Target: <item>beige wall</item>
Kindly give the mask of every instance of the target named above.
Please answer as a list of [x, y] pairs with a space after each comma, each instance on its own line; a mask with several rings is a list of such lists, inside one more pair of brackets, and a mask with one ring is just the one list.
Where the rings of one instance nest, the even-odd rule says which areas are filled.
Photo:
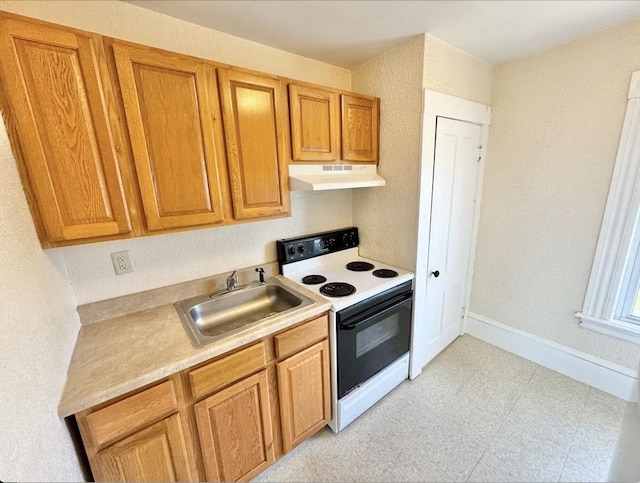
[[484, 104], [489, 106], [491, 98], [492, 66], [429, 35], [425, 35], [424, 55], [423, 88], [432, 90]]
[[354, 222], [361, 231], [361, 255], [376, 259], [413, 271], [415, 264], [419, 173], [422, 99], [422, 73], [424, 36], [418, 36], [353, 70], [353, 87], [355, 91], [377, 96], [382, 99], [380, 122], [381, 137], [379, 174], [386, 180], [386, 186], [380, 188], [354, 189]]
[[414, 271], [416, 258], [420, 162], [421, 154], [422, 88], [429, 89], [486, 104], [490, 103], [492, 71], [491, 66], [428, 35], [421, 35], [353, 70], [353, 90], [381, 97], [381, 140], [379, 173], [388, 182], [384, 188], [354, 190], [354, 222], [361, 229], [362, 237], [361, 253], [365, 256], [380, 260]]
[[[79, 247], [42, 251], [38, 243], [3, 126], [0, 122], [0, 229], [3, 234], [0, 247], [5, 262], [0, 267], [0, 332], [0, 391], [2, 395], [0, 457], [0, 480], [78, 481], [82, 478], [64, 423], [57, 418], [56, 409], [79, 324], [75, 310], [76, 300], [81, 303], [251, 265], [275, 259], [274, 239], [350, 225], [352, 221], [351, 190], [320, 194], [293, 194], [291, 218], [118, 242], [109, 242]], [[77, 1], [0, 1], [0, 9], [115, 37], [311, 82], [347, 89], [351, 87], [350, 71], [213, 31], [121, 2]], [[110, 251], [129, 249], [136, 272], [116, 278], [110, 261]], [[324, 209], [338, 206], [332, 215]]]
[[0, 0], [0, 9], [18, 14], [94, 32], [101, 34], [200, 57], [251, 69], [343, 89], [350, 89], [351, 71], [233, 36], [180, 20], [126, 3], [114, 0], [95, 0], [91, 1], [75, 0]]
[[494, 71], [491, 124], [471, 305], [473, 312], [601, 358], [636, 369], [640, 352], [638, 346], [580, 328], [573, 314], [581, 309], [595, 250], [623, 121], [631, 72], [640, 69], [640, 19], [544, 52], [498, 66]]
[[42, 252], [37, 238], [3, 124], [0, 123], [0, 231], [0, 250], [3, 262], [0, 266], [0, 431], [0, 481], [77, 481], [82, 479], [73, 447], [64, 423], [57, 416], [57, 405], [79, 325], [74, 294], [67, 277], [63, 259], [59, 254]]

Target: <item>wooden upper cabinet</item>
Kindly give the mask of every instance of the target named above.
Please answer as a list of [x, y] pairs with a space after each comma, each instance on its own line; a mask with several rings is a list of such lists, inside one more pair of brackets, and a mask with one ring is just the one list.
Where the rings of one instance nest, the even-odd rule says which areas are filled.
[[287, 171], [286, 94], [283, 81], [277, 78], [260, 76], [233, 70], [219, 69], [219, 75], [227, 151], [228, 163], [234, 214], [236, 219], [250, 219], [281, 215], [290, 213], [290, 202]]
[[155, 230], [219, 223], [224, 220], [223, 205], [222, 171], [224, 160], [223, 135], [221, 129], [215, 69], [204, 61], [174, 53], [114, 42], [113, 48], [122, 95], [143, 207], [148, 229]]
[[102, 81], [100, 70], [106, 64], [99, 37], [67, 28], [47, 25], [0, 14], [0, 70], [7, 104], [6, 119], [12, 142], [39, 235], [44, 246], [52, 246], [56, 242], [129, 233], [130, 225], [121, 183], [116, 149], [106, 108], [113, 100], [110, 86]]
[[289, 93], [291, 132], [292, 157], [293, 161], [334, 161], [339, 158], [340, 114], [338, 94], [332, 91], [290, 84]]
[[343, 161], [377, 163], [378, 159], [379, 127], [379, 106], [377, 98], [343, 94], [341, 97], [342, 119], [342, 157]]

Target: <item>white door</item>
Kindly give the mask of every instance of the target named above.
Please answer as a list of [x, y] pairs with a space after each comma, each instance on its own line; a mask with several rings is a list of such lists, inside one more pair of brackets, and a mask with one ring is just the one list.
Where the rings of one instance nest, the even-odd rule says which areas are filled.
[[436, 123], [436, 134], [428, 257], [427, 270], [425, 312], [428, 348], [425, 355], [428, 362], [461, 334], [471, 254], [475, 205], [479, 168], [481, 127], [468, 122], [438, 117]]

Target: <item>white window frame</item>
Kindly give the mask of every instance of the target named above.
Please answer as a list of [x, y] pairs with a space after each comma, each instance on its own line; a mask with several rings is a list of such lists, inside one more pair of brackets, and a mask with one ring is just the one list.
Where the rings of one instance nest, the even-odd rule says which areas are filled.
[[640, 319], [631, 314], [640, 275], [640, 75], [640, 71], [633, 73], [629, 91], [627, 108], [610, 188], [591, 274], [582, 311], [576, 314], [582, 327], [638, 343], [640, 343]]

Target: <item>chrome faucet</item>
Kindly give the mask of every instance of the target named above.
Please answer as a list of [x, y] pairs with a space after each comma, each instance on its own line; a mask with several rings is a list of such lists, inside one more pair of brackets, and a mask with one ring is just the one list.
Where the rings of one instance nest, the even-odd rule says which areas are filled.
[[236, 274], [237, 270], [234, 270], [231, 274], [231, 275], [226, 278], [226, 286], [228, 291], [231, 291], [236, 290], [236, 284], [237, 284], [239, 280], [237, 275]]

